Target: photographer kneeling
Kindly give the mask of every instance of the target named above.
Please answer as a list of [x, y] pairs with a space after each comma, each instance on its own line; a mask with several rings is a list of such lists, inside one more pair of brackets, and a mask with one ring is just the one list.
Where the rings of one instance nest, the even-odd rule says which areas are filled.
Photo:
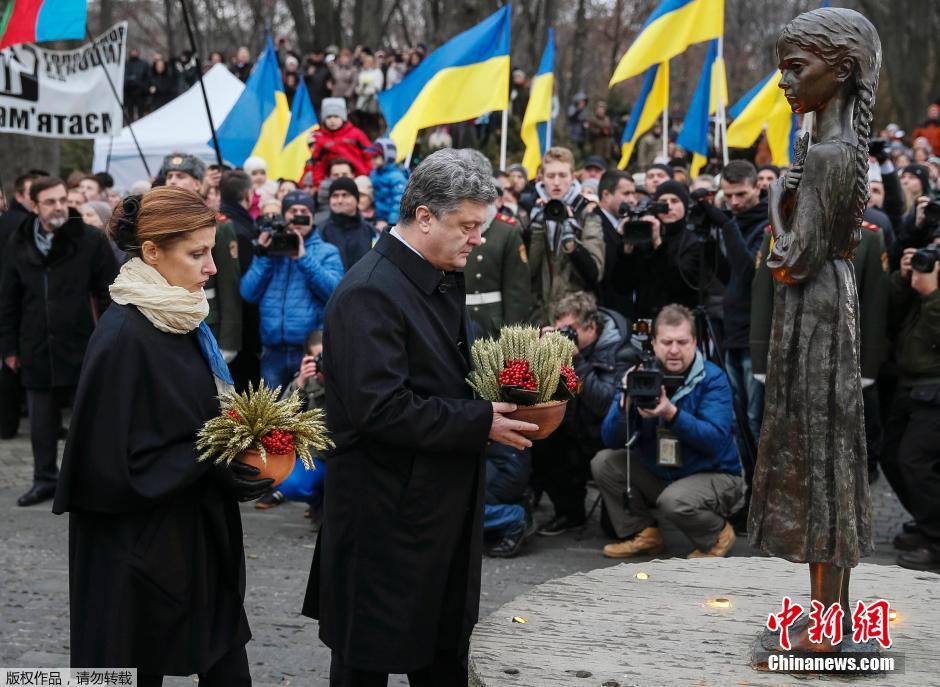
[[[667, 397], [666, 385], [661, 386], [660, 395], [652, 407], [638, 408], [636, 400], [619, 393], [612, 403], [602, 426], [602, 439], [608, 448], [599, 452], [591, 462], [592, 473], [602, 495], [614, 532], [624, 540], [604, 547], [603, 552], [606, 557], [617, 558], [660, 553], [664, 547], [661, 533], [651, 512], [654, 506], [692, 541], [697, 548], [688, 557], [727, 556], [736, 539], [728, 518], [743, 505], [745, 485], [732, 432], [733, 412], [731, 388], [721, 369], [705, 360], [697, 348], [693, 314], [684, 306], [672, 304], [661, 309], [654, 323], [653, 351], [663, 374], [677, 377], [677, 389]], [[627, 425], [638, 434], [636, 450], [627, 450]], [[635, 367], [623, 378], [630, 388], [629, 376], [639, 373]]]
[[282, 202], [283, 221], [278, 217], [271, 218], [257, 240], [258, 254], [241, 280], [240, 293], [247, 302], [260, 304], [260, 332], [263, 349], [261, 361], [261, 377], [269, 387], [287, 387], [300, 365], [308, 332], [323, 328], [323, 314], [327, 302], [344, 275], [339, 249], [321, 239], [312, 224], [314, 205], [311, 197], [302, 190], [287, 193]]

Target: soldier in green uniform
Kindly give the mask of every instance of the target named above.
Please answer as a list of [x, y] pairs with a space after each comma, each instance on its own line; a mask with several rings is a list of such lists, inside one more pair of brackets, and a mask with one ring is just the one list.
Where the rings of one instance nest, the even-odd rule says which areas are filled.
[[520, 229], [515, 219], [496, 215], [489, 225], [483, 228], [483, 243], [472, 250], [464, 270], [467, 307], [472, 320], [479, 329], [478, 334], [496, 338], [502, 325], [526, 323], [531, 311], [531, 280], [527, 256]]
[[[237, 238], [232, 223], [223, 214], [218, 214], [215, 246], [212, 252], [217, 271], [209, 280], [204, 288], [210, 308], [206, 321], [217, 340], [225, 361], [230, 363], [242, 346], [242, 303], [239, 291], [240, 273]], [[164, 177], [168, 186], [179, 186], [201, 194], [202, 182], [206, 169], [205, 164], [194, 156], [182, 153], [171, 153], [165, 157], [159, 175]]]

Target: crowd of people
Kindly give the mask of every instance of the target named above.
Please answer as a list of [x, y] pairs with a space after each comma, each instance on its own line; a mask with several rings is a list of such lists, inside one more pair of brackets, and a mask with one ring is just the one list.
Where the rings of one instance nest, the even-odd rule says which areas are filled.
[[[693, 556], [727, 556], [744, 524], [756, 449], [761, 437], [764, 383], [773, 307], [773, 281], [764, 262], [771, 248], [766, 189], [787, 182], [789, 171], [766, 162], [762, 144], [722, 167], [717, 156], [692, 180], [686, 155], [658, 125], [641, 140], [629, 172], [613, 168], [615, 131], [602, 101], [589, 110], [587, 96], [579, 93], [567, 114], [569, 147], [550, 147], [534, 175], [518, 163], [498, 171], [473, 147], [462, 149], [464, 163], [493, 179], [499, 192], [464, 272], [467, 309], [477, 336], [496, 336], [503, 324], [526, 323], [566, 332], [576, 344], [575, 369], [583, 384], [559, 431], [523, 450], [491, 442], [487, 449], [485, 529], [490, 556], [516, 556], [534, 532], [548, 537], [587, 526], [587, 482], [596, 482], [603, 529], [614, 541], [602, 550], [609, 558], [659, 553], [664, 548], [656, 516], [671, 520], [694, 544]], [[128, 255], [114, 237], [115, 209], [157, 186], [181, 187], [200, 195], [216, 216], [215, 269], [205, 285], [209, 324], [238, 390], [259, 381], [302, 392], [310, 405], [323, 405], [323, 332], [326, 307], [345, 274], [397, 225], [408, 175], [390, 138], [379, 137], [375, 93], [398, 82], [425, 55], [423, 45], [407, 53], [321, 49], [303, 58], [278, 44], [286, 88], [304, 78], [323, 127], [310, 138], [310, 159], [300, 179], [270, 179], [264, 159], [251, 157], [238, 169], [205, 163], [184, 151], [167, 155], [157, 176], [120, 194], [109, 175], [75, 173], [63, 180], [39, 169], [17, 177], [13, 197], [1, 217], [0, 334], [4, 363], [0, 378], [0, 437], [15, 436], [25, 398], [35, 463], [34, 485], [18, 500], [23, 507], [51, 498], [57, 482], [56, 446], [89, 338], [109, 299], [108, 288]], [[883, 474], [913, 518], [895, 540], [900, 564], [919, 569], [940, 569], [940, 296], [937, 291], [940, 233], [940, 104], [931, 104], [924, 124], [910, 135], [889, 124], [870, 143], [869, 200], [854, 260], [860, 305], [860, 342], [870, 480]], [[150, 68], [132, 51], [127, 74], [129, 104], [135, 96], [143, 110], [191, 78], [186, 55], [169, 66], [160, 58]], [[308, 483], [270, 490], [256, 505], [266, 510], [295, 497], [309, 502], [308, 517], [319, 522], [325, 468]], [[660, 397], [640, 405], [630, 394], [630, 373], [657, 366], [671, 381]], [[549, 522], [532, 523], [532, 511], [544, 494], [555, 508]], [[513, 71], [514, 104], [524, 113], [526, 74]], [[240, 48], [230, 66], [242, 79], [250, 73], [251, 56]]]

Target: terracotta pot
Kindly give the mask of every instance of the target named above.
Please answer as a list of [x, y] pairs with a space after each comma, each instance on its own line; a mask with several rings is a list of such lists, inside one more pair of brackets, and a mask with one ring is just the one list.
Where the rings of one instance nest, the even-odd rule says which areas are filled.
[[254, 449], [247, 449], [235, 459], [257, 468], [261, 471], [256, 479], [270, 478], [274, 480], [273, 486], [277, 486], [287, 479], [294, 467], [296, 458], [296, 452], [276, 455], [269, 452], [266, 455], [266, 463], [262, 463], [260, 451]]
[[517, 410], [505, 415], [512, 419], [537, 424], [539, 429], [533, 432], [525, 431], [520, 433], [532, 440], [544, 439], [556, 430], [564, 419], [567, 401], [553, 401], [529, 406], [518, 406]]

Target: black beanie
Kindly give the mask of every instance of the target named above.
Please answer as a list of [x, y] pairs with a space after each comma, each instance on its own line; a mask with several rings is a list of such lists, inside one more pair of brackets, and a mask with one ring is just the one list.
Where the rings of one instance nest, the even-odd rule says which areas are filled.
[[901, 172], [914, 175], [919, 179], [922, 185], [921, 195], [925, 195], [930, 191], [929, 170], [925, 165], [917, 164], [909, 164]]
[[688, 188], [683, 184], [674, 180], [670, 180], [660, 184], [656, 189], [654, 193], [655, 200], [659, 200], [663, 194], [672, 194], [680, 198], [686, 207], [689, 207], [691, 203], [691, 197]]
[[648, 168], [651, 169], [659, 169], [665, 172], [670, 179], [674, 179], [674, 172], [673, 168], [666, 164], [662, 163], [655, 163]]
[[340, 177], [332, 179], [329, 191], [330, 195], [340, 190], [346, 191], [352, 195], [358, 200], [360, 193], [358, 188], [353, 178], [347, 177]]

